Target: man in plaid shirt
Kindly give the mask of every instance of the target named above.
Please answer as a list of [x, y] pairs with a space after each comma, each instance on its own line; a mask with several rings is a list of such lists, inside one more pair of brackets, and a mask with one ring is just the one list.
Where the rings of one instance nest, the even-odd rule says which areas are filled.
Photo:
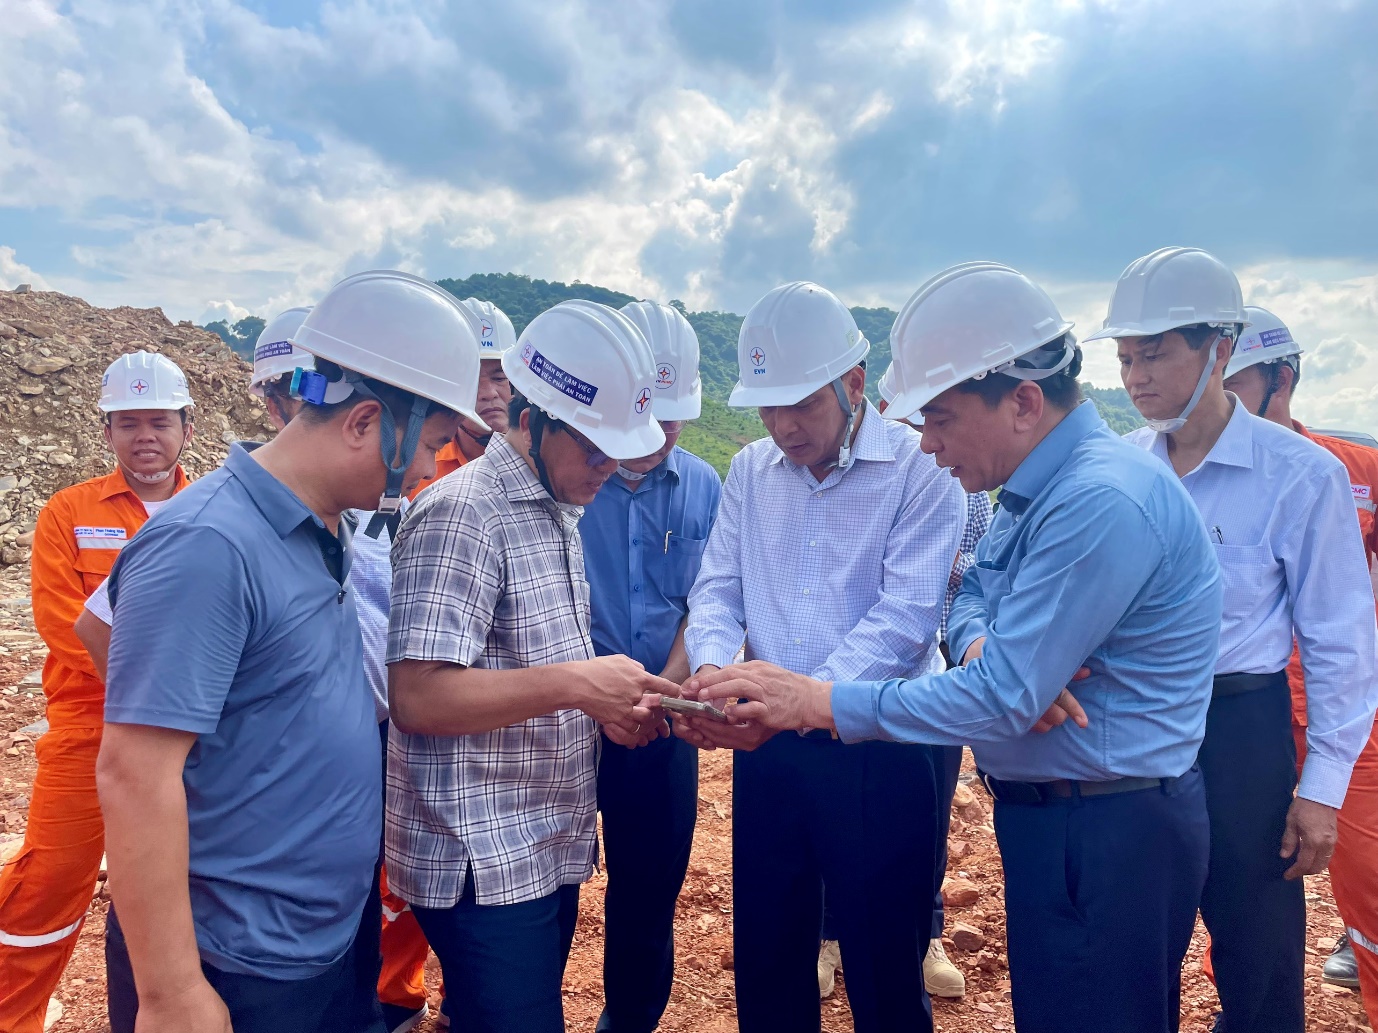
[[619, 462], [653, 452], [665, 440], [647, 405], [637, 405], [655, 378], [650, 348], [631, 323], [610, 308], [570, 301], [536, 317], [502, 361], [515, 389], [509, 432], [493, 438], [485, 454], [419, 496], [393, 547], [394, 579], [388, 653], [392, 717], [385, 839], [390, 886], [410, 904], [442, 965], [449, 1006], [464, 1033], [564, 1031], [561, 983], [576, 918], [579, 885], [592, 874], [595, 858], [596, 773], [599, 725], [612, 741], [631, 747], [669, 733], [655, 694], [680, 690], [625, 656], [595, 657], [590, 637], [589, 594], [577, 521]]

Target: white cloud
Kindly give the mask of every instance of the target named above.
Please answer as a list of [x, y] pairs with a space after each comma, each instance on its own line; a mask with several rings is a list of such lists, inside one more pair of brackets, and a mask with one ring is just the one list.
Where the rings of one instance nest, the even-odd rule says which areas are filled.
[[52, 290], [43, 277], [17, 259], [15, 249], [11, 247], [0, 245], [0, 289], [10, 290], [22, 283], [28, 283], [37, 290]]

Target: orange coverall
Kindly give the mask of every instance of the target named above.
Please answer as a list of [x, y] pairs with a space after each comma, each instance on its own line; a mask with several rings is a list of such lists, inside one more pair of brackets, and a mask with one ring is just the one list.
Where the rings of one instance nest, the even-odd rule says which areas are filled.
[[[37, 767], [23, 848], [0, 873], [0, 1033], [41, 1033], [47, 1006], [71, 955], [92, 898], [103, 850], [103, 821], [97, 797], [95, 773], [103, 723], [105, 689], [73, 627], [85, 601], [107, 576], [121, 548], [149, 518], [142, 502], [119, 471], [58, 491], [41, 511], [36, 524], [32, 564], [32, 598], [35, 626], [50, 650], [42, 673], [49, 729], [36, 743]], [[175, 490], [181, 491], [188, 481], [180, 465], [175, 470]]]
[[[424, 981], [424, 970], [429, 951], [429, 945], [414, 915], [406, 901], [390, 892], [385, 867], [381, 879], [382, 913], [381, 947], [382, 963], [377, 993], [381, 1002], [416, 1011], [427, 1003]], [[468, 462], [455, 441], [451, 440], [436, 453], [436, 475], [422, 482], [409, 497], [413, 500], [426, 487]]]
[[[1378, 724], [1354, 767], [1347, 795], [1338, 817], [1338, 841], [1329, 868], [1333, 893], [1357, 960], [1363, 999], [1370, 1025], [1378, 1027]], [[1370, 571], [1378, 564], [1378, 522], [1374, 519], [1378, 501], [1378, 451], [1339, 439], [1312, 434], [1294, 420], [1295, 429], [1339, 458], [1348, 470]], [[1299, 769], [1306, 752], [1306, 695], [1299, 655], [1295, 650], [1287, 670], [1293, 698], [1293, 730], [1296, 737]]]

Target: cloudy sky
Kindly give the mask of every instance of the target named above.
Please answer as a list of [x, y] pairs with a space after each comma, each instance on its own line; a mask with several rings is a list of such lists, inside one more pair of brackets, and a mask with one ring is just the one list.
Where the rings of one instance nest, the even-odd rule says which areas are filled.
[[[1378, 4], [1375, 0], [636, 0], [459, 2], [232, 0], [0, 0], [0, 287], [26, 281], [106, 304], [160, 305], [175, 319], [265, 314], [312, 299], [347, 272], [392, 265], [437, 278], [492, 270], [598, 283], [642, 296], [743, 312], [762, 292], [787, 279], [815, 278], [853, 304], [898, 305], [926, 277], [952, 262], [988, 257], [1015, 265], [1041, 281], [1082, 329], [1099, 324], [1112, 281], [1131, 259], [1168, 243], [1207, 247], [1238, 270], [1247, 298], [1281, 314], [1309, 351], [1298, 410], [1316, 425], [1378, 428]], [[1087, 356], [1092, 381], [1116, 383], [1106, 344]]]

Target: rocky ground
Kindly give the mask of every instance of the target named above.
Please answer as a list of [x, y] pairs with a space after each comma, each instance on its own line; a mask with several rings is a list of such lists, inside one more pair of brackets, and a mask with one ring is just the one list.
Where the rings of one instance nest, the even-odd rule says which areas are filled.
[[[698, 825], [689, 876], [677, 910], [678, 967], [671, 1003], [661, 1029], [725, 1033], [735, 1029], [732, 982], [730, 831], [731, 805], [730, 757], [720, 751], [703, 757]], [[948, 953], [967, 975], [968, 993], [962, 1001], [935, 1001], [936, 1028], [945, 1033], [1014, 1030], [1005, 955], [1001, 871], [984, 791], [963, 785], [954, 808], [949, 877]], [[46, 650], [32, 629], [24, 567], [0, 569], [0, 854], [8, 857], [21, 843], [34, 771], [33, 734], [21, 731], [42, 717], [43, 706], [38, 674]], [[1369, 1031], [1357, 994], [1320, 984], [1318, 972], [1341, 927], [1325, 875], [1309, 880], [1308, 1031]], [[105, 1030], [102, 937], [107, 904], [99, 887], [72, 963], [57, 993], [64, 1014], [52, 1027], [55, 1033]], [[569, 1029], [591, 1031], [601, 1007], [601, 904], [604, 879], [600, 874], [585, 888], [573, 953], [564, 983]], [[1205, 934], [1199, 929], [1185, 969], [1182, 1029], [1188, 1033], [1204, 1033], [1215, 1005], [1214, 992], [1198, 970]], [[844, 973], [835, 996], [822, 1004], [824, 1031], [851, 1031], [852, 1025], [846, 1002]], [[438, 971], [432, 958], [432, 987], [438, 986]]]

